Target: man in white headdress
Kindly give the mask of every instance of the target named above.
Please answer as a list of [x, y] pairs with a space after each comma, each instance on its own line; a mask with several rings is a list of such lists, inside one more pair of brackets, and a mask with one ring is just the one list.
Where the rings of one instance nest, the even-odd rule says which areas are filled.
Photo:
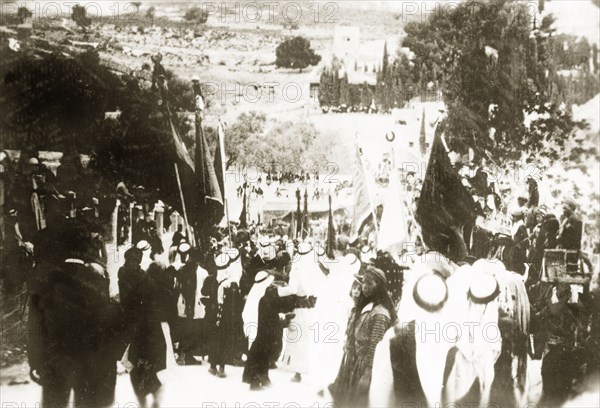
[[[276, 278], [265, 269], [257, 272], [254, 278], [254, 282], [247, 296], [244, 308], [242, 312], [242, 316], [244, 327], [244, 332], [248, 340], [248, 351], [256, 337], [258, 321], [258, 308], [260, 300], [264, 294], [266, 289]], [[273, 261], [276, 256], [276, 248], [267, 241], [263, 239], [259, 244], [257, 255], [265, 265]]]
[[221, 378], [226, 378], [225, 370], [226, 350], [223, 326], [227, 324], [222, 317], [225, 289], [229, 286], [230, 282], [227, 275], [227, 270], [229, 259], [225, 253], [218, 253], [214, 257], [209, 268], [209, 275], [204, 281], [202, 292], [205, 298], [206, 312], [205, 323], [206, 333], [205, 337], [208, 344], [209, 350], [210, 373]]
[[341, 362], [349, 311], [353, 305], [350, 293], [353, 282], [361, 267], [361, 262], [356, 251], [351, 251], [344, 256], [334, 260], [325, 259], [329, 274], [317, 294], [317, 299], [314, 311], [316, 318], [318, 340], [312, 354], [312, 372], [316, 374], [315, 384], [319, 390], [323, 390], [334, 381]]
[[449, 291], [446, 281], [453, 273], [455, 265], [438, 252], [430, 251], [418, 259], [411, 269], [406, 271], [403, 289], [403, 294], [398, 307], [398, 323], [388, 330], [375, 351], [369, 401], [371, 407], [400, 405], [404, 402], [427, 403], [429, 407], [440, 403], [445, 363], [448, 351], [456, 340], [450, 333], [442, 335], [441, 328], [447, 328], [446, 323], [456, 318], [449, 313], [448, 301]]
[[311, 330], [315, 319], [314, 308], [316, 304], [316, 295], [325, 279], [325, 275], [319, 266], [313, 245], [308, 242], [304, 242], [299, 244], [297, 253], [292, 262], [288, 286], [279, 288], [279, 296], [283, 298], [294, 295], [294, 310], [295, 316], [288, 327], [287, 334], [284, 339], [285, 345], [285, 351], [283, 357], [283, 367], [295, 373], [293, 381], [301, 382], [302, 374], [309, 373], [311, 349], [314, 344], [314, 334]]
[[247, 297], [245, 305], [242, 313], [242, 317], [244, 324], [244, 331], [248, 339], [248, 348], [249, 350], [255, 339], [257, 330], [258, 320], [258, 309], [259, 303], [266, 290], [274, 281], [274, 276], [265, 271], [261, 271], [256, 274], [253, 285]]
[[240, 291], [239, 281], [243, 275], [239, 249], [230, 247], [222, 250], [221, 256], [226, 263], [225, 268], [218, 271], [217, 277], [219, 282], [218, 295], [218, 300], [220, 307], [220, 314], [221, 328], [223, 335], [222, 343], [223, 342], [226, 359], [226, 363], [235, 366], [243, 366], [242, 355], [246, 350], [246, 343], [242, 320], [243, 298]]
[[142, 250], [142, 260], [140, 265], [143, 270], [147, 270], [149, 266], [152, 262], [151, 253], [151, 246], [149, 242], [145, 240], [141, 240], [137, 242], [136, 246], [141, 252]]

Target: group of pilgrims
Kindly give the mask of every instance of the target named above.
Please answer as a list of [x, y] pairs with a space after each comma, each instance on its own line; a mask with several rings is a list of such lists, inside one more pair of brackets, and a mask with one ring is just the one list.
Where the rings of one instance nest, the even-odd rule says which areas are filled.
[[[12, 203], [4, 236], [4, 263], [25, 277], [28, 296], [28, 355], [32, 379], [41, 385], [43, 406], [66, 406], [73, 389], [76, 406], [110, 406], [114, 402], [118, 360], [127, 370], [140, 406], [161, 405], [165, 374], [175, 363], [201, 365], [208, 360], [208, 372], [219, 378], [227, 378], [227, 366], [244, 366], [242, 379], [253, 391], [271, 387], [269, 371], [276, 368], [290, 372], [290, 381], [308, 382], [320, 396], [328, 395], [341, 406], [400, 406], [404, 403], [435, 405], [462, 402], [511, 406], [529, 401], [528, 362], [541, 359], [542, 392], [540, 406], [561, 406], [599, 368], [597, 287], [545, 282], [541, 277], [540, 254], [549, 247], [576, 250], [581, 239], [581, 223], [574, 200], [565, 200], [560, 222], [546, 207], [520, 200], [521, 208], [513, 212], [514, 243], [527, 242], [528, 246], [513, 245], [507, 255], [474, 257], [479, 240], [476, 227], [471, 235], [470, 255], [456, 262], [448, 259], [449, 245], [441, 235], [428, 247], [421, 242], [416, 252], [399, 257], [338, 236], [332, 252], [324, 242], [241, 229], [216, 233], [202, 250], [181, 224], [172, 235], [157, 230], [156, 215], [139, 188], [132, 195], [123, 181], [115, 188], [111, 207], [85, 194], [73, 200], [75, 186], [40, 176], [40, 163], [29, 160], [30, 171], [20, 175], [34, 186], [23, 195], [32, 199]], [[102, 238], [106, 219], [112, 220], [114, 238], [119, 244], [112, 253]], [[123, 223], [122, 207], [139, 209], [129, 234]], [[109, 274], [110, 257], [125, 254], [116, 277]], [[118, 279], [118, 296], [110, 292], [111, 280]], [[506, 247], [496, 242], [499, 251]]]

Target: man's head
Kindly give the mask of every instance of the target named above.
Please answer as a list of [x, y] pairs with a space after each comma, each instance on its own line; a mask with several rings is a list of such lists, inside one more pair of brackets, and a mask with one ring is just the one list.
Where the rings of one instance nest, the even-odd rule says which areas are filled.
[[569, 216], [573, 214], [576, 210], [577, 209], [577, 205], [575, 201], [571, 199], [565, 199], [563, 202], [562, 208], [563, 210], [563, 214], [568, 217]]
[[362, 282], [362, 292], [365, 298], [374, 300], [380, 296], [386, 291], [387, 283], [387, 279], [384, 272], [377, 268], [373, 266], [366, 267], [366, 269], [363, 281]]
[[537, 224], [541, 223], [544, 219], [546, 216], [548, 212], [548, 208], [546, 206], [542, 205], [542, 206], [537, 207], [535, 211], [535, 220]]
[[125, 263], [127, 264], [139, 266], [142, 260], [143, 255], [143, 251], [136, 247], [132, 247], [126, 251], [125, 254]]

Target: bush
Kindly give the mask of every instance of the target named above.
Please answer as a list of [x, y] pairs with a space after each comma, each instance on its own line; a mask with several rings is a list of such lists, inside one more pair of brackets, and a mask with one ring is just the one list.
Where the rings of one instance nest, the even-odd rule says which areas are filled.
[[208, 18], [208, 12], [197, 7], [193, 7], [189, 9], [188, 10], [184, 16], [184, 19], [188, 21], [197, 23], [202, 24], [206, 23]]
[[23, 23], [24, 23], [26, 19], [32, 17], [32, 14], [30, 10], [25, 7], [19, 7], [17, 12], [17, 16], [20, 22]]
[[152, 6], [147, 10], [146, 14], [146, 18], [150, 20], [154, 20], [155, 18], [155, 14], [156, 10], [154, 6]]
[[84, 7], [79, 5], [73, 6], [71, 19], [80, 27], [86, 31], [87, 27], [91, 26], [91, 19], [86, 15], [86, 11]]

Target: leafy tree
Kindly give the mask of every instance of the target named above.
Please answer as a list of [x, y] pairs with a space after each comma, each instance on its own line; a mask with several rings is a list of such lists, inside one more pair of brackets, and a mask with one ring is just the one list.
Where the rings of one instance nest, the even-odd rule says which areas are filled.
[[189, 9], [188, 9], [184, 16], [184, 19], [190, 22], [193, 22], [197, 24], [203, 24], [207, 22], [208, 18], [208, 12], [198, 7], [193, 7]]
[[153, 21], [155, 18], [155, 16], [156, 10], [154, 6], [152, 6], [147, 10], [146, 14], [146, 18]]
[[32, 17], [32, 12], [27, 8], [23, 6], [22, 6], [18, 8], [17, 13], [17, 17], [21, 23], [24, 23], [26, 19]]
[[388, 69], [389, 59], [389, 54], [387, 48], [387, 40], [384, 44], [384, 50], [382, 60], [382, 71], [384, 78], [386, 77]]
[[285, 171], [296, 172], [301, 170], [308, 171], [313, 171], [315, 165], [323, 165], [329, 159], [335, 145], [335, 139], [321, 135], [312, 124], [304, 122], [293, 122], [287, 121], [275, 122], [269, 131], [265, 131], [266, 115], [252, 111], [243, 114], [230, 126], [225, 129], [225, 148], [228, 159], [228, 168], [235, 162], [243, 168], [255, 167], [263, 171]]
[[71, 18], [75, 23], [85, 31], [91, 26], [91, 19], [86, 15], [86, 11], [85, 7], [79, 5], [75, 5], [72, 9], [72, 13]]
[[452, 149], [465, 153], [471, 146], [479, 159], [486, 158], [497, 165], [506, 160], [518, 159], [525, 152], [533, 154], [542, 153], [552, 158], [558, 157], [558, 151], [550, 145], [560, 147], [580, 124], [573, 121], [568, 109], [564, 109], [561, 104], [564, 100], [564, 87], [557, 75], [552, 52], [552, 18], [543, 19], [539, 30], [532, 31], [527, 8], [518, 2], [507, 0], [495, 0], [490, 2], [469, 1], [461, 3], [455, 8], [437, 10], [426, 23], [407, 23], [403, 46], [409, 47], [415, 54], [413, 75], [421, 83], [430, 80], [434, 66], [442, 68], [436, 74], [442, 85], [444, 99], [448, 108], [448, 115], [443, 125]]
[[[34, 59], [27, 55], [21, 55], [18, 59], [10, 61], [2, 60], [2, 71], [4, 80], [0, 89], [0, 102], [3, 107], [3, 114], [0, 120], [0, 128], [3, 134], [2, 143], [12, 148], [42, 150], [80, 148], [84, 151], [88, 150], [92, 144], [93, 135], [88, 131], [89, 126], [103, 118], [106, 111], [114, 111], [123, 85], [115, 75], [100, 65], [98, 57], [94, 52], [86, 52], [74, 58], [68, 58], [58, 54], [52, 54], [40, 59]], [[35, 82], [30, 80], [37, 77]]]
[[340, 62], [334, 58], [332, 65], [332, 69], [333, 73], [332, 78], [331, 101], [331, 106], [340, 106], [340, 80], [339, 76], [340, 66]]
[[302, 37], [298, 36], [293, 38], [284, 40], [276, 49], [276, 67], [292, 68], [296, 68], [300, 71], [309, 66], [317, 65], [321, 59], [320, 55], [316, 54], [314, 50], [310, 48], [310, 41]]
[[247, 140], [258, 141], [257, 137], [261, 135], [264, 131], [266, 123], [266, 117], [264, 113], [260, 113], [253, 111], [246, 113], [242, 113], [234, 123], [226, 129], [225, 148], [225, 153], [228, 158], [226, 166], [228, 168], [235, 163], [242, 165], [253, 165], [254, 158], [253, 154], [247, 154], [246, 146], [253, 144]]

